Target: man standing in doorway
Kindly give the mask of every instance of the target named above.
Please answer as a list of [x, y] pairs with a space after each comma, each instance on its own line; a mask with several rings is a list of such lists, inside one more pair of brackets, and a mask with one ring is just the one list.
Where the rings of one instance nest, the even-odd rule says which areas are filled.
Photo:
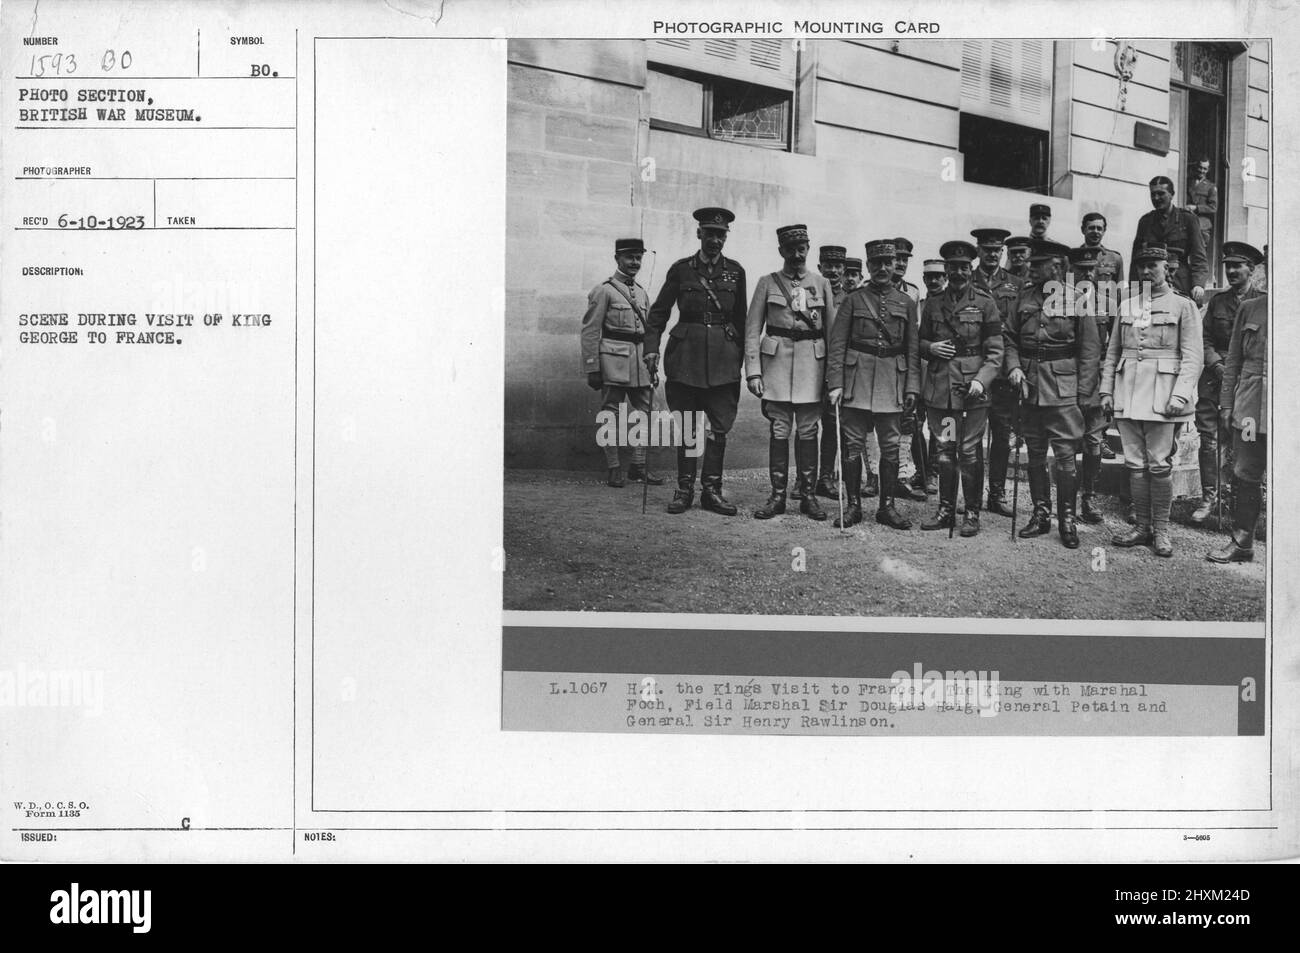
[[1213, 240], [1214, 223], [1218, 205], [1218, 194], [1216, 184], [1209, 179], [1210, 161], [1208, 157], [1203, 157], [1197, 163], [1193, 172], [1193, 180], [1188, 189], [1188, 202], [1187, 209], [1196, 215], [1201, 228], [1203, 245], [1207, 252], [1214, 247]]

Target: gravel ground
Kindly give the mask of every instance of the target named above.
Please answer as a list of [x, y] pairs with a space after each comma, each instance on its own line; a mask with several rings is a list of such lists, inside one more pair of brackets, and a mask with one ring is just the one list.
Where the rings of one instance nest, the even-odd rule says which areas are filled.
[[[1106, 523], [1095, 526], [1080, 523], [1080, 549], [1065, 550], [1056, 534], [1011, 541], [1009, 518], [982, 513], [982, 532], [971, 540], [918, 529], [938, 504], [903, 501], [897, 507], [914, 522], [912, 531], [897, 532], [874, 522], [875, 499], [864, 500], [865, 522], [844, 533], [793, 512], [766, 522], [751, 517], [767, 496], [766, 470], [729, 471], [723, 488], [740, 513], [728, 519], [697, 507], [675, 517], [664, 512], [673, 492], [670, 483], [650, 488], [647, 514], [640, 514], [642, 487], [608, 488], [600, 473], [510, 470], [505, 476], [505, 609], [890, 616], [993, 617], [1253, 621], [1265, 616], [1265, 545], [1258, 542], [1255, 562], [1222, 567], [1205, 561], [1204, 554], [1224, 541], [1223, 533], [1173, 524], [1174, 557], [1162, 560], [1145, 547], [1126, 550], [1109, 545], [1111, 534], [1125, 527], [1115, 498], [1100, 497]], [[1021, 479], [1018, 526], [1023, 526], [1029, 512], [1028, 488]], [[806, 571], [792, 569], [794, 547], [804, 548]], [[1094, 571], [1094, 547], [1104, 547], [1105, 571]], [[1187, 501], [1175, 503], [1175, 518], [1190, 509]], [[833, 519], [837, 502], [822, 500]]]

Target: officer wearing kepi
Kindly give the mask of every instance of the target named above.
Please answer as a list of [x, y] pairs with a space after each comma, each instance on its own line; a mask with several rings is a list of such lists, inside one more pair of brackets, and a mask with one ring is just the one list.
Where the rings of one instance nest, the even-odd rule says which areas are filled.
[[[722, 515], [735, 515], [736, 507], [722, 495], [722, 476], [727, 435], [734, 423], [738, 407], [746, 314], [746, 275], [740, 263], [721, 255], [734, 214], [725, 208], [708, 207], [694, 211], [701, 247], [698, 253], [676, 261], [667, 271], [664, 284], [650, 309], [646, 323], [645, 353], [657, 364], [661, 338], [675, 304], [679, 315], [663, 354], [666, 399], [670, 409], [687, 415], [703, 410], [710, 424], [701, 467], [701, 507]], [[678, 488], [667, 512], [682, 513], [693, 504], [697, 460], [678, 447]]]
[[978, 534], [983, 481], [982, 464], [979, 453], [986, 428], [990, 390], [1003, 361], [1003, 324], [994, 299], [971, 281], [971, 269], [978, 252], [969, 241], [948, 241], [939, 249], [947, 270], [948, 286], [940, 296], [927, 298], [921, 316], [919, 332], [921, 354], [928, 360], [924, 395], [931, 432], [938, 436], [939, 507], [935, 518], [922, 524], [923, 531], [954, 527], [958, 479], [964, 489], [965, 515], [960, 532], [964, 538]]
[[1267, 461], [1268, 402], [1268, 295], [1262, 292], [1242, 304], [1235, 321], [1221, 386], [1221, 422], [1232, 431], [1234, 457], [1233, 472], [1235, 484], [1232, 537], [1224, 547], [1207, 555], [1211, 561], [1221, 563], [1253, 560], [1253, 540], [1262, 502], [1261, 486]]
[[1031, 251], [1031, 280], [1019, 296], [1008, 328], [1006, 358], [1011, 384], [1022, 391], [1021, 427], [1029, 453], [1029, 481], [1034, 510], [1029, 523], [1018, 534], [1026, 538], [1046, 534], [1051, 530], [1051, 490], [1047, 467], [1047, 453], [1050, 444], [1056, 463], [1058, 533], [1067, 549], [1079, 547], [1075, 517], [1077, 474], [1075, 460], [1084, 436], [1083, 406], [1091, 401], [1098, 387], [1100, 352], [1096, 323], [1091, 317], [1073, 315], [1062, 291], [1070, 248], [1054, 241], [1038, 241]]
[[1202, 323], [1203, 331], [1204, 367], [1199, 379], [1195, 421], [1200, 440], [1199, 463], [1202, 491], [1202, 502], [1189, 518], [1194, 525], [1202, 524], [1208, 519], [1216, 504], [1216, 496], [1223, 480], [1222, 471], [1231, 471], [1232, 428], [1220, 426], [1220, 392], [1232, 335], [1234, 319], [1242, 303], [1255, 297], [1257, 293], [1251, 286], [1252, 275], [1264, 256], [1259, 250], [1244, 242], [1225, 242], [1222, 248], [1222, 259], [1228, 288], [1212, 294], [1207, 301]]
[[1029, 236], [1034, 242], [1047, 240], [1047, 231], [1050, 226], [1052, 214], [1049, 206], [1042, 203], [1035, 203], [1030, 205], [1029, 214], [1029, 221], [1030, 229]]
[[[988, 458], [988, 479], [987, 508], [989, 512], [1004, 516], [1012, 516], [1012, 509], [1005, 499], [1005, 483], [1009, 460], [1016, 392], [1007, 379], [1007, 369], [1004, 363], [993, 382], [989, 414], [990, 446]], [[972, 276], [973, 284], [994, 298], [1004, 330], [1024, 282], [1001, 267], [1000, 262], [1005, 240], [1010, 236], [1009, 230], [997, 228], [978, 228], [971, 231], [978, 244], [980, 261]]]
[[863, 263], [861, 259], [853, 257], [845, 257], [843, 284], [845, 294], [857, 289], [863, 283]]
[[[602, 390], [602, 411], [616, 412], [625, 400], [634, 411], [648, 414], [651, 409], [656, 378], [653, 363], [646, 360], [643, 347], [646, 316], [649, 303], [647, 292], [635, 279], [641, 267], [644, 245], [640, 238], [616, 239], [614, 253], [616, 268], [614, 275], [591, 290], [581, 332], [582, 359], [589, 386]], [[627, 475], [632, 481], [658, 485], [664, 481], [648, 471], [646, 465], [646, 446], [632, 447], [632, 461]], [[603, 447], [606, 460], [608, 485], [619, 488], [625, 485], [616, 444]]]
[[861, 457], [870, 431], [874, 428], [880, 447], [880, 496], [875, 521], [895, 529], [908, 530], [912, 523], [895, 509], [893, 496], [898, 480], [902, 415], [913, 412], [919, 387], [919, 372], [916, 303], [892, 285], [896, 248], [888, 238], [866, 244], [866, 260], [870, 281], [845, 299], [834, 322], [826, 373], [830, 401], [840, 409], [845, 447], [842, 469], [848, 503], [842, 520], [845, 528], [861, 521]]
[[754, 513], [756, 518], [767, 519], [785, 512], [789, 462], [789, 443], [792, 432], [796, 437], [796, 462], [801, 491], [800, 511], [816, 521], [827, 519], [814, 493], [818, 458], [817, 431], [821, 410], [826, 367], [827, 326], [835, 314], [834, 292], [827, 277], [809, 272], [805, 266], [809, 245], [807, 225], [799, 224], [777, 228], [778, 250], [784, 263], [781, 269], [757, 280], [747, 318], [745, 357], [747, 387], [762, 402], [763, 414], [770, 422], [769, 461], [771, 492], [767, 502]]

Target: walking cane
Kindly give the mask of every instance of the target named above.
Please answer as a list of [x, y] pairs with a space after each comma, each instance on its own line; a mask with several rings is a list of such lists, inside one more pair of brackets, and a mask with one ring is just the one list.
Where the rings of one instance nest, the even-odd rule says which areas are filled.
[[[957, 470], [955, 483], [957, 488], [954, 493], [953, 508], [949, 530], [949, 540], [953, 539], [955, 530], [956, 518], [956, 507], [957, 497], [964, 489], [961, 480], [961, 469], [960, 462], [962, 450], [964, 443], [964, 426], [966, 414], [966, 399], [967, 395], [963, 396], [961, 412], [958, 421], [957, 445], [955, 449], [956, 465]], [[953, 385], [954, 393], [966, 385], [962, 383]]]
[[[642, 515], [646, 515], [648, 497], [649, 475], [648, 458], [646, 462], [643, 466], [643, 484]], [[654, 398], [654, 394], [659, 382], [657, 365], [652, 375], [652, 388], [650, 404], [653, 411]]]
[[1013, 474], [1013, 493], [1011, 527], [1011, 538], [1013, 542], [1017, 539], [1016, 530], [1018, 503], [1019, 467], [1021, 440], [1021, 418], [1022, 410], [1020, 389], [1016, 387], [1016, 400], [1013, 412], [1013, 419], [1016, 438], [1014, 444], [1014, 455], [1012, 460]]
[[1222, 489], [1221, 485], [1222, 433], [1219, 428], [1219, 413], [1216, 412], [1215, 427], [1216, 449], [1215, 466], [1216, 530], [1222, 531]]
[[843, 479], [844, 469], [841, 420], [840, 415], [840, 404], [838, 401], [835, 405], [837, 440], [837, 460], [839, 519], [839, 526], [841, 534], [845, 532], [844, 521], [844, 488]]

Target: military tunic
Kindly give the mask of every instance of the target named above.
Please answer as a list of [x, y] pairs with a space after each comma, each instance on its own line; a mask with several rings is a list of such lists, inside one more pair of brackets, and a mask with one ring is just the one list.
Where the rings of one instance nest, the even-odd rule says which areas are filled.
[[[645, 345], [646, 353], [658, 354], [664, 329], [676, 304], [679, 319], [668, 334], [669, 340], [663, 354], [665, 396], [670, 409], [685, 413], [703, 410], [709, 418], [710, 444], [725, 445], [725, 438], [734, 423], [738, 407], [746, 312], [746, 277], [741, 264], [720, 254], [714, 263], [705, 262], [699, 253], [673, 263], [648, 313]], [[679, 479], [687, 462], [681, 460], [679, 447]]]
[[1208, 177], [1189, 184], [1188, 193], [1190, 209], [1197, 217], [1201, 228], [1203, 240], [1208, 251], [1212, 246], [1214, 220], [1218, 204], [1218, 194], [1216, 185]]
[[[1207, 288], [1210, 284], [1210, 276], [1203, 236], [1198, 219], [1192, 212], [1178, 208], [1172, 208], [1164, 213], [1153, 209], [1140, 218], [1134, 240], [1132, 256], [1137, 256], [1143, 247], [1154, 244], [1180, 245], [1186, 252], [1176, 271], [1171, 273], [1169, 283], [1184, 294], [1190, 294], [1193, 287]], [[1138, 281], [1137, 261], [1131, 259], [1129, 281]]]
[[1200, 439], [1199, 459], [1203, 492], [1207, 495], [1216, 488], [1216, 467], [1222, 466], [1226, 472], [1231, 473], [1232, 440], [1230, 431], [1221, 427], [1220, 414], [1221, 376], [1229, 348], [1235, 319], [1242, 302], [1258, 295], [1256, 289], [1245, 287], [1240, 295], [1232, 287], [1215, 293], [1208, 298], [1202, 318], [1204, 367], [1200, 375], [1195, 413], [1196, 428]]
[[664, 284], [649, 311], [646, 336], [646, 353], [658, 353], [662, 334], [676, 304], [680, 319], [670, 332], [663, 359], [666, 380], [700, 388], [739, 382], [746, 315], [746, 281], [744, 269], [739, 263], [722, 255], [710, 265], [698, 253], [674, 263], [668, 270]]
[[[1091, 317], [1068, 314], [1060, 294], [1048, 294], [1043, 286], [1030, 284], [1021, 290], [1008, 328], [1006, 361], [1010, 370], [1021, 369], [1029, 384], [1029, 397], [1024, 399], [1022, 428], [1029, 453], [1030, 468], [1045, 472], [1047, 450], [1050, 443], [1059, 474], [1073, 474], [1085, 427], [1082, 406], [1087, 404], [1097, 390], [1100, 362], [1100, 350], [1096, 323]], [[1041, 490], [1047, 488], [1044, 475]]]
[[[850, 294], [839, 309], [831, 337], [826, 379], [828, 390], [842, 389], [841, 408], [846, 468], [853, 469], [866, 448], [870, 431], [875, 431], [880, 451], [882, 477], [897, 481], [904, 401], [907, 395], [919, 392], [918, 326], [915, 302], [903, 291], [891, 286], [882, 291], [869, 282]], [[882, 486], [882, 498], [893, 492], [893, 485]]]
[[[758, 280], [749, 309], [746, 330], [745, 364], [747, 377], [762, 376], [764, 401], [800, 404], [820, 404], [823, 394], [828, 323], [834, 321], [835, 306], [829, 280], [809, 270], [797, 280], [783, 273], [764, 275]], [[803, 307], [797, 312], [791, 310], [787, 292], [797, 307], [803, 297]]]
[[[1238, 480], [1257, 485], [1262, 482], [1267, 463], [1268, 401], [1268, 299], [1266, 294], [1261, 294], [1243, 303], [1237, 316], [1225, 366], [1222, 395], [1223, 406], [1233, 430], [1233, 472]], [[1253, 429], [1248, 427], [1253, 420]]]
[[649, 305], [648, 295], [638, 282], [628, 285], [621, 275], [617, 274], [592, 289], [588, 296], [588, 306], [583, 318], [581, 340], [583, 373], [600, 372], [604, 384], [628, 388], [651, 387], [652, 378], [644, 363], [645, 316]]
[[[648, 293], [637, 283], [618, 273], [589, 292], [581, 333], [583, 373], [599, 372], [602, 380], [601, 412], [617, 413], [619, 406], [626, 401], [633, 410], [648, 414], [653, 405], [653, 378], [644, 361], [645, 317], [649, 302]], [[614, 468], [620, 466], [618, 445], [602, 445], [607, 467]], [[645, 464], [646, 446], [632, 447], [633, 464]], [[598, 436], [604, 432], [604, 424], [598, 424]]]
[[[1141, 310], [1141, 297], [1128, 298], [1121, 307], [1117, 325], [1110, 342], [1102, 374], [1101, 393], [1113, 395], [1115, 415], [1123, 419], [1178, 422], [1191, 420], [1196, 386], [1203, 363], [1203, 346], [1200, 313], [1191, 300], [1170, 290], [1151, 296], [1149, 317]], [[1172, 396], [1180, 396], [1186, 401], [1183, 415], [1167, 418], [1163, 412]]]
[[[940, 295], [927, 298], [920, 319], [920, 351], [928, 362], [924, 399], [930, 408], [962, 409], [967, 404], [966, 387], [972, 379], [979, 380], [986, 395], [971, 404], [985, 406], [994, 381], [1002, 366], [1004, 347], [1003, 324], [996, 302], [987, 292], [970, 285], [959, 294], [951, 285]], [[943, 341], [953, 341], [957, 348], [955, 356], [948, 360], [931, 353], [931, 346]]]

